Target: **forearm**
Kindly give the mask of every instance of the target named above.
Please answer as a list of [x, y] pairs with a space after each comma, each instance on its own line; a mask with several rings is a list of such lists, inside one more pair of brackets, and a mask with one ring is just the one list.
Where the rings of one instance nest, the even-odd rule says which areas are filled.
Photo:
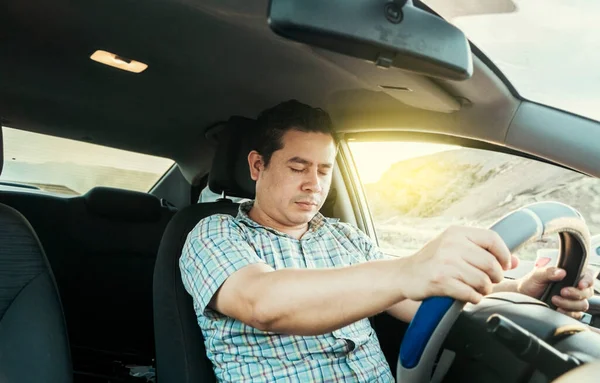
[[415, 301], [408, 299], [402, 301], [393, 305], [386, 310], [388, 314], [404, 322], [408, 323], [411, 321], [421, 305], [421, 301]]
[[402, 282], [397, 273], [399, 260], [382, 260], [342, 268], [324, 269], [283, 269], [263, 274], [252, 283], [247, 292], [248, 295], [258, 297], [255, 304], [256, 317], [260, 319], [260, 325], [264, 330], [299, 335], [315, 335], [329, 332], [359, 320], [376, 314], [385, 310], [394, 304], [404, 299], [402, 291]]
[[503, 281], [497, 284], [493, 285], [492, 293], [505, 292], [518, 292], [518, 286], [519, 280], [505, 279]]

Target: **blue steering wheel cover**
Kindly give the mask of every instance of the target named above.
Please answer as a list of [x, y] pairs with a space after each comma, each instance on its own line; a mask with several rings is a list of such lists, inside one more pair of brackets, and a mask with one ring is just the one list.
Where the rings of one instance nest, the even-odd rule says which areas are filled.
[[408, 328], [403, 339], [399, 355], [399, 360], [402, 366], [408, 369], [413, 368], [418, 365], [425, 348], [433, 333], [443, 317], [453, 304], [455, 300], [449, 297], [431, 297], [424, 300], [417, 311]]

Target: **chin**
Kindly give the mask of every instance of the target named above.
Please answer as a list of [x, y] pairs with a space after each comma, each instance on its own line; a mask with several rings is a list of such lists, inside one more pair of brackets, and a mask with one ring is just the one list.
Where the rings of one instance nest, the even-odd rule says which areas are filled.
[[307, 223], [314, 217], [315, 213], [309, 212], [305, 213], [294, 214], [292, 217], [288, 217], [289, 221], [296, 225], [308, 224]]

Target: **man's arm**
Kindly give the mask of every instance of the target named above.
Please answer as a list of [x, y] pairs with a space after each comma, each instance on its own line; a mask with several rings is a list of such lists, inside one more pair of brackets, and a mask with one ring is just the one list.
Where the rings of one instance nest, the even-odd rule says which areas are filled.
[[[314, 335], [329, 332], [361, 319], [377, 314], [406, 299], [420, 301], [430, 296], [449, 296], [464, 301], [476, 303], [492, 290], [492, 283], [501, 281], [502, 270], [510, 267], [510, 253], [496, 233], [480, 229], [466, 228], [451, 228], [434, 240], [412, 257], [378, 260], [347, 267], [330, 269], [283, 269], [274, 271], [271, 267], [264, 264], [249, 265], [231, 274], [211, 299], [210, 306], [217, 311], [262, 330], [300, 335]], [[417, 308], [409, 303], [403, 310], [407, 310], [406, 320], [413, 315]]]
[[316, 335], [329, 332], [378, 313], [405, 298], [402, 292], [405, 288], [401, 279], [402, 260], [380, 260], [342, 268], [320, 269], [289, 269], [273, 270], [269, 265], [257, 264], [248, 266], [231, 275], [224, 283], [210, 303], [211, 307], [222, 314], [232, 317], [260, 330], [300, 335]]
[[503, 292], [518, 292], [518, 280], [508, 279], [504, 279], [503, 281], [499, 283], [494, 285], [492, 292], [494, 293]]
[[239, 320], [258, 329], [300, 335], [325, 333], [379, 312], [404, 298], [407, 283], [402, 271], [405, 260], [381, 260], [347, 267], [324, 269], [288, 269], [275, 270], [264, 262], [257, 252], [247, 241], [242, 230], [233, 219], [227, 216], [212, 216], [200, 222], [188, 236], [179, 261], [183, 285], [194, 300], [197, 309], [209, 317], [208, 308]]
[[393, 305], [386, 310], [385, 311], [390, 315], [401, 321], [408, 323], [412, 320], [417, 311], [421, 304], [421, 302], [408, 299], [406, 299]]

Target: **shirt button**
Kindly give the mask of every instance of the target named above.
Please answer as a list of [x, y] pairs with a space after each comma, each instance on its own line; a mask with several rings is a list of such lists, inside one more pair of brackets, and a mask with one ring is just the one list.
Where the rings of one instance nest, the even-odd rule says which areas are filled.
[[349, 352], [355, 351], [354, 350], [356, 346], [355, 342], [351, 341], [353, 340], [346, 339], [346, 343], [349, 349]]

